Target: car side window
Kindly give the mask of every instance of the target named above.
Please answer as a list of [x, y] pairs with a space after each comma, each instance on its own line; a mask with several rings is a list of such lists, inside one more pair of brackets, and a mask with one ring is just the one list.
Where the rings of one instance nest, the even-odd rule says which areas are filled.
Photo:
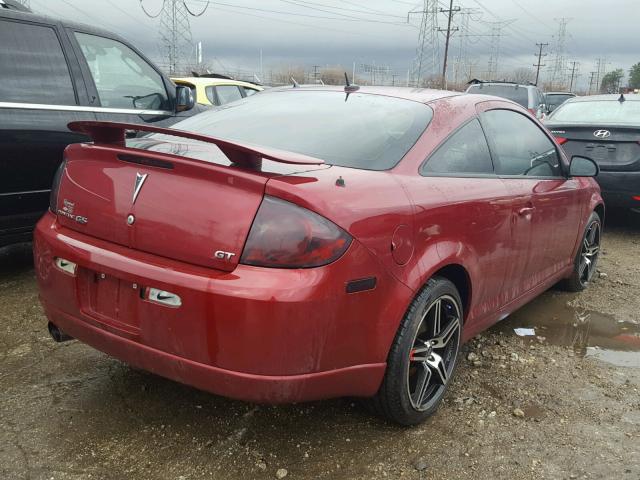
[[77, 105], [76, 96], [68, 66], [59, 40], [54, 28], [11, 21], [0, 20], [0, 101], [8, 102], [63, 105]]
[[246, 98], [247, 97], [252, 95], [258, 93], [258, 90], [246, 87], [243, 87]]
[[492, 149], [495, 170], [498, 175], [514, 176], [530, 176], [553, 177], [562, 176], [562, 172], [559, 155], [554, 144], [535, 123], [524, 115], [510, 110], [490, 110], [481, 115], [483, 124]]
[[75, 36], [86, 60], [97, 90], [101, 106], [111, 108], [141, 109], [150, 110], [170, 110], [170, 102], [161, 75], [133, 50], [120, 42], [103, 37], [76, 32]]
[[222, 105], [241, 99], [243, 97], [238, 86], [232, 85], [220, 85], [213, 87], [215, 88], [220, 105]]
[[475, 119], [465, 125], [447, 139], [423, 165], [420, 173], [424, 175], [435, 174], [493, 174], [493, 166], [488, 145], [479, 121]]

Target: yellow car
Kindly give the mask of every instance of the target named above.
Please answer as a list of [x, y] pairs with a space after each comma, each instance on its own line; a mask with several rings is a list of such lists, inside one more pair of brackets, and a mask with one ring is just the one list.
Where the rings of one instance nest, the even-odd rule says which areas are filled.
[[198, 76], [200, 77], [182, 77], [172, 78], [172, 81], [177, 85], [187, 86], [191, 89], [196, 102], [208, 106], [216, 106], [223, 105], [242, 98], [247, 97], [263, 90], [261, 86], [247, 82], [240, 81], [216, 76], [217, 77]]

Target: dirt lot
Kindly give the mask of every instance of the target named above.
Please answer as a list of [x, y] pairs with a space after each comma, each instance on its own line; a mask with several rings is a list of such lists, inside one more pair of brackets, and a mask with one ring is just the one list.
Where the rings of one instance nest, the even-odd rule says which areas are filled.
[[[507, 479], [567, 479], [572, 478], [640, 479], [640, 290], [640, 219], [625, 216], [609, 221], [598, 279], [587, 292], [577, 296], [552, 291], [468, 344], [458, 374], [442, 408], [429, 422], [417, 428], [401, 429], [369, 415], [357, 403], [347, 399], [281, 407], [256, 406], [216, 397], [134, 369], [75, 341], [56, 345], [46, 333], [46, 321], [38, 302], [29, 246], [13, 247], [0, 253], [0, 479], [229, 479], [294, 478], [364, 479], [375, 478], [440, 479], [476, 478]], [[512, 332], [515, 327], [534, 327], [536, 336], [518, 337]]]

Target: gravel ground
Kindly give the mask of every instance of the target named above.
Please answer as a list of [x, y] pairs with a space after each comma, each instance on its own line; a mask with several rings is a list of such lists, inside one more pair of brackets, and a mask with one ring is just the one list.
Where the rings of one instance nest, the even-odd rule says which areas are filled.
[[[374, 478], [441, 479], [485, 478], [498, 479], [640, 479], [640, 326], [640, 219], [624, 215], [609, 221], [598, 278], [588, 291], [578, 296], [551, 291], [466, 345], [457, 375], [439, 412], [423, 425], [406, 430], [369, 415], [357, 402], [347, 399], [277, 407], [257, 406], [216, 397], [129, 367], [75, 341], [56, 345], [46, 333], [46, 321], [38, 301], [29, 245], [0, 250], [0, 479], [252, 479], [287, 478], [369, 479]], [[519, 337], [512, 332], [515, 327], [535, 328], [535, 336]]]

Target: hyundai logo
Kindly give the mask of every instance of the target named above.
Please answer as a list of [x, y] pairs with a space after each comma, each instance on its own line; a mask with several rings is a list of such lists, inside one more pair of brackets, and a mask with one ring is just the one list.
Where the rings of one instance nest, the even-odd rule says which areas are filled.
[[610, 137], [611, 135], [610, 131], [606, 130], [596, 130], [593, 134], [595, 137], [603, 139], [606, 138]]

